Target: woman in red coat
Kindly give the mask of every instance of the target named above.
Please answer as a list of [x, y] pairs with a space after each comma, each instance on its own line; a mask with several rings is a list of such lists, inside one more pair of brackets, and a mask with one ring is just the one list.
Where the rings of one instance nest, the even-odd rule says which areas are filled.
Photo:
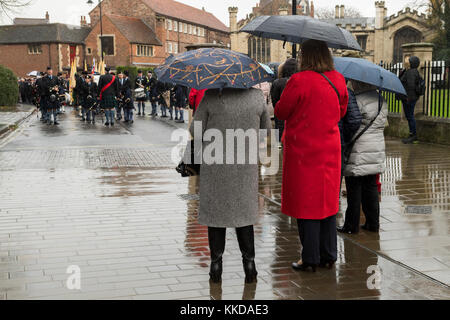
[[317, 265], [332, 267], [337, 258], [336, 215], [339, 209], [339, 201], [341, 166], [341, 147], [338, 123], [346, 113], [348, 101], [348, 94], [344, 77], [334, 69], [334, 63], [326, 42], [310, 40], [302, 44], [300, 72], [291, 77], [275, 109], [275, 115], [278, 119], [286, 121], [285, 134], [285, 145], [283, 159], [282, 208], [284, 214], [298, 219], [298, 226], [300, 238], [303, 247], [302, 262], [294, 263], [292, 268], [305, 271], [310, 267], [315, 271]]

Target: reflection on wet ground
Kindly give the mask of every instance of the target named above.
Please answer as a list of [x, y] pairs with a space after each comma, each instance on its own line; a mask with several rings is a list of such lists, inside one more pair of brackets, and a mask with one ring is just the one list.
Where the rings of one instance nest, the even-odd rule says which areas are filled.
[[[396, 140], [387, 140], [387, 172], [381, 176], [382, 188], [381, 217], [381, 229], [379, 235], [361, 230], [360, 234], [343, 237], [393, 259], [445, 284], [450, 284], [450, 188], [450, 147], [421, 144], [411, 146], [407, 146]], [[281, 173], [276, 176], [261, 177], [260, 193], [277, 203], [281, 202]], [[415, 209], [425, 208], [431, 210], [431, 214], [412, 214], [408, 212], [407, 208], [413, 206], [419, 206]], [[337, 224], [343, 224], [346, 206], [346, 200], [344, 196], [341, 200], [341, 208]], [[361, 222], [365, 222], [362, 214]]]
[[[157, 140], [158, 152], [150, 145], [141, 146], [144, 138], [131, 136], [130, 143], [103, 148], [96, 144], [92, 158], [99, 161], [87, 161], [81, 135], [73, 134], [81, 142], [76, 146], [70, 133], [65, 147], [63, 138], [55, 137], [62, 148], [53, 151], [47, 141], [40, 146], [37, 140], [27, 141], [25, 135], [39, 138], [41, 127], [34, 123], [10, 144], [0, 150], [0, 186], [2, 193], [0, 212], [0, 299], [288, 299], [450, 299], [450, 288], [432, 279], [444, 282], [439, 273], [448, 274], [449, 254], [446, 202], [426, 203], [433, 206], [433, 214], [424, 216], [404, 215], [405, 196], [414, 201], [433, 199], [434, 189], [444, 199], [449, 186], [442, 182], [449, 169], [447, 151], [438, 147], [418, 146], [420, 158], [404, 158], [406, 149], [395, 142], [389, 142], [389, 161], [396, 163], [383, 178], [382, 229], [379, 236], [364, 233], [351, 237], [338, 237], [338, 262], [332, 270], [320, 269], [315, 273], [298, 273], [290, 268], [290, 263], [298, 259], [300, 249], [295, 221], [281, 214], [278, 203], [282, 176], [264, 176], [261, 181], [260, 218], [256, 228], [256, 259], [259, 275], [257, 285], [245, 285], [239, 248], [234, 230], [228, 230], [224, 266], [223, 284], [219, 285], [209, 284], [209, 257], [207, 229], [197, 223], [198, 203], [198, 178], [181, 178], [167, 161], [171, 146]], [[81, 290], [70, 290], [66, 287], [67, 269], [72, 264], [81, 268]], [[137, 118], [135, 132], [145, 132], [147, 126], [152, 126], [152, 130], [167, 130], [161, 122]], [[446, 268], [426, 271], [411, 263], [428, 259], [442, 263]], [[75, 129], [81, 126], [73, 116], [62, 119]], [[103, 128], [96, 131], [100, 143]], [[413, 197], [407, 190], [413, 190], [419, 196]], [[127, 159], [134, 159], [130, 165]]]

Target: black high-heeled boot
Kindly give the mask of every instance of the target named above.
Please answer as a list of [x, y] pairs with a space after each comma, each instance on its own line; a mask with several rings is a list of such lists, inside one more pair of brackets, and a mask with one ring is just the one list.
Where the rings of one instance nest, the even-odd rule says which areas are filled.
[[303, 271], [308, 271], [310, 267], [314, 273], [315, 271], [316, 273], [316, 265], [303, 262], [302, 264], [297, 264], [299, 263], [295, 262], [293, 264], [292, 262], [292, 267], [294, 270]]
[[245, 227], [236, 229], [237, 237], [242, 255], [243, 260], [243, 264], [245, 275], [245, 283], [250, 283], [257, 282], [257, 272], [255, 262], [254, 232], [253, 226], [249, 226]]
[[208, 235], [210, 251], [211, 259], [210, 274], [210, 279], [213, 283], [217, 283], [221, 282], [222, 272], [223, 272], [222, 263], [222, 257], [225, 249], [225, 245], [226, 229], [224, 228], [216, 228], [208, 227]]

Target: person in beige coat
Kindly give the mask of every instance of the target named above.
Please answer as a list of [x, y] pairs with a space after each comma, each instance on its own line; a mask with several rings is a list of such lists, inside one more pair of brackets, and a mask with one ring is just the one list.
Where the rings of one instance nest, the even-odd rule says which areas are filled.
[[[222, 258], [225, 247], [226, 228], [236, 228], [237, 236], [243, 260], [243, 264], [247, 283], [255, 282], [257, 274], [255, 263], [254, 233], [253, 226], [258, 221], [258, 163], [251, 162], [254, 150], [258, 150], [259, 129], [270, 129], [271, 125], [264, 96], [261, 90], [255, 89], [237, 89], [227, 88], [222, 90], [212, 89], [207, 91], [195, 114], [190, 130], [196, 144], [202, 144], [204, 156], [200, 172], [200, 194], [199, 223], [208, 226], [208, 232], [211, 260], [210, 277], [213, 282], [220, 282], [222, 271]], [[241, 132], [254, 133], [257, 140], [245, 139], [251, 143], [246, 143], [244, 164], [238, 164], [238, 158], [243, 154], [238, 152], [238, 139], [234, 139], [234, 148], [225, 148], [231, 142], [226, 139], [228, 130], [241, 130]], [[207, 137], [211, 133], [221, 133], [224, 145], [222, 163], [210, 163], [205, 157], [212, 144], [219, 142]], [[194, 129], [201, 125], [201, 132]], [[234, 159], [233, 163], [228, 163], [230, 159]]]

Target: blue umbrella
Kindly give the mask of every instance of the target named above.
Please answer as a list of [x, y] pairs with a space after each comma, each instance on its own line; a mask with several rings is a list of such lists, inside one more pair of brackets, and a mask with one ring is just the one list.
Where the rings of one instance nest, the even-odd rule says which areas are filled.
[[250, 58], [246, 55], [226, 49], [216, 48], [203, 48], [190, 51], [167, 58], [164, 64], [154, 69], [159, 81], [178, 84], [199, 90], [205, 89], [224, 88], [228, 87], [245, 89], [250, 88], [259, 83], [270, 81], [274, 78], [259, 63]]
[[268, 74], [269, 74], [273, 77], [275, 74], [273, 70], [267, 65], [262, 63], [260, 63], [260, 64]]
[[337, 71], [341, 73], [345, 78], [355, 80], [373, 85], [386, 91], [390, 91], [399, 94], [406, 95], [406, 92], [400, 80], [397, 75], [375, 64], [364, 59], [344, 57], [334, 57], [335, 66]]

